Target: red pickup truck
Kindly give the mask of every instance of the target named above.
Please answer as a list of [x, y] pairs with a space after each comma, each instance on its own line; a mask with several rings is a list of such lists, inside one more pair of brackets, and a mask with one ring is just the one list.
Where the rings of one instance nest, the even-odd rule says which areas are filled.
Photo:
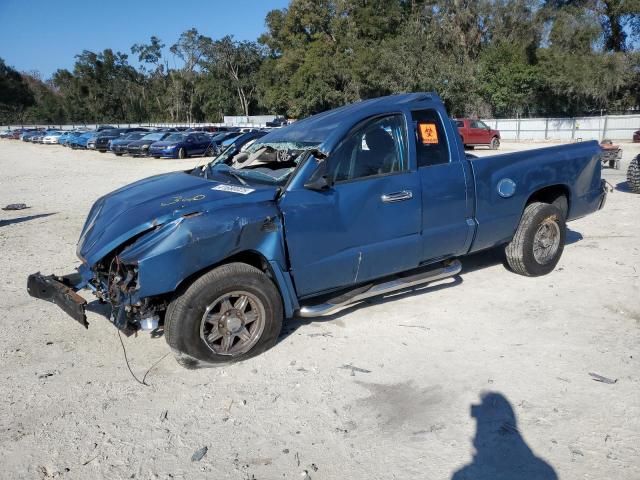
[[500, 132], [491, 128], [480, 120], [464, 118], [462, 119], [455, 119], [454, 121], [457, 127], [465, 147], [469, 146], [486, 145], [495, 150], [499, 148], [500, 144]]

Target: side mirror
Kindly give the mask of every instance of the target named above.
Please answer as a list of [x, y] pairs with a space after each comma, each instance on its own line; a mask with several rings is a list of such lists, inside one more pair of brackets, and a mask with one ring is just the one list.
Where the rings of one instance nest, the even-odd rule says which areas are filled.
[[314, 172], [309, 179], [304, 185], [305, 188], [316, 191], [324, 191], [329, 189], [331, 185], [327, 177], [327, 168], [326, 161], [321, 160], [319, 164]]

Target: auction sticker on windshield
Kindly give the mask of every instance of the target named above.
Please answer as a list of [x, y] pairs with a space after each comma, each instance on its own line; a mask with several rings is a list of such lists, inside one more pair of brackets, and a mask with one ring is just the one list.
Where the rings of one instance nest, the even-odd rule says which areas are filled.
[[212, 190], [224, 191], [234, 193], [244, 194], [246, 195], [256, 190], [254, 189], [238, 186], [223, 184], [212, 187]]

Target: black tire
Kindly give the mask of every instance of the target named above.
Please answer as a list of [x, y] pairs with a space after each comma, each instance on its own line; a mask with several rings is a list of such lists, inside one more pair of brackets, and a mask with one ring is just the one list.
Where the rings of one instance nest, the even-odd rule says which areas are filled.
[[184, 148], [180, 148], [178, 151], [178, 158], [181, 159], [185, 159], [187, 155], [186, 154], [186, 150]]
[[498, 137], [493, 137], [489, 145], [492, 150], [497, 150], [500, 146], [500, 141]]
[[[216, 268], [204, 274], [183, 289], [170, 304], [166, 312], [164, 328], [166, 340], [176, 356], [177, 361], [186, 368], [197, 368], [213, 364], [229, 363], [248, 359], [265, 351], [275, 344], [281, 330], [284, 316], [281, 296], [273, 281], [261, 270], [243, 263], [230, 263]], [[252, 345], [248, 350], [233, 355], [217, 354], [201, 336], [201, 329], [208, 325], [203, 319], [211, 304], [226, 295], [238, 291], [246, 292], [259, 302], [264, 316], [261, 329], [255, 336]]]
[[123, 156], [123, 154], [121, 153], [115, 153], [116, 156]]
[[[557, 206], [545, 203], [535, 202], [526, 207], [514, 236], [505, 249], [507, 263], [514, 272], [526, 276], [540, 276], [550, 273], [556, 266], [562, 254], [565, 242], [566, 232], [566, 226], [563, 212]], [[534, 253], [534, 246], [539, 246], [538, 234], [542, 230], [554, 231], [554, 239], [546, 255]], [[543, 247], [541, 252], [547, 251]], [[557, 244], [555, 240], [557, 235]]]
[[210, 157], [214, 155], [214, 150], [212, 146], [208, 146], [203, 156]]
[[640, 154], [633, 159], [631, 161], [627, 171], [627, 180], [629, 188], [631, 192], [640, 194]]

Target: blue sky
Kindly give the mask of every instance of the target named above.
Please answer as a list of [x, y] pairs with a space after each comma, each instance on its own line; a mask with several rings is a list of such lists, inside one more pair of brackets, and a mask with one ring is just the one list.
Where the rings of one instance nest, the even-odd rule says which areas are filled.
[[84, 50], [99, 51], [108, 48], [129, 54], [131, 62], [136, 63], [129, 48], [135, 43], [147, 42], [151, 35], [157, 35], [168, 47], [174, 43], [182, 32], [195, 26], [199, 32], [215, 39], [231, 33], [237, 40], [255, 40], [265, 29], [265, 15], [270, 10], [287, 6], [289, 0], [169, 0], [102, 0], [59, 0], [0, 0], [0, 56], [8, 64], [21, 71], [38, 70], [46, 80], [58, 68], [73, 68], [74, 56]]

